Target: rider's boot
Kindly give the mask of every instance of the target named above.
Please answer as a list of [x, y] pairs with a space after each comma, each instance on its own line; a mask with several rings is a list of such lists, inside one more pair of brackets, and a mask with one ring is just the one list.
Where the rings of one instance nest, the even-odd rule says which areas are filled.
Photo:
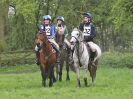
[[40, 55], [39, 51], [35, 51], [36, 55], [35, 63], [38, 65], [40, 65], [39, 60], [39, 53]]

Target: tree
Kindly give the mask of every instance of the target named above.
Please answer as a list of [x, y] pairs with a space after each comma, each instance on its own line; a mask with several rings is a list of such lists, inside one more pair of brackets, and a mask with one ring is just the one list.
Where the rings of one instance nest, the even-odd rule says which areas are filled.
[[5, 34], [6, 36], [7, 30], [7, 23], [8, 19], [7, 21], [8, 14], [8, 10], [9, 2], [8, 0], [1, 0], [0, 3], [1, 8], [0, 9], [1, 14], [0, 15], [0, 38], [4, 38]]

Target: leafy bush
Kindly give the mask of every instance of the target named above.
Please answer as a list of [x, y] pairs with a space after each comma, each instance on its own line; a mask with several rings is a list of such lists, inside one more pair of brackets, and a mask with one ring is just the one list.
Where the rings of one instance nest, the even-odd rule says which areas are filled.
[[4, 52], [3, 51], [7, 50], [8, 46], [6, 42], [4, 41], [6, 40], [1, 39], [0, 42], [0, 52]]
[[25, 52], [18, 52], [20, 51], [16, 52], [6, 53], [6, 52], [2, 54], [0, 54], [0, 67], [5, 67], [6, 66], [7, 67], [20, 65], [21, 63], [21, 65], [24, 64], [34, 64], [35, 56], [36, 55], [32, 52], [27, 52], [29, 51]]
[[100, 61], [100, 65], [104, 67], [109, 67], [118, 68], [122, 68], [126, 67], [129, 68], [133, 68], [133, 53], [127, 53], [113, 52], [105, 52], [105, 54], [104, 52]]

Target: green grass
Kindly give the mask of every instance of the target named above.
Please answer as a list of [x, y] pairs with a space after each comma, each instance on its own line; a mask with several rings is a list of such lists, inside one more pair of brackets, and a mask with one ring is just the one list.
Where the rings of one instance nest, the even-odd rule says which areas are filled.
[[[0, 74], [0, 99], [133, 99], [133, 70], [131, 69], [123, 68], [123, 69], [103, 68], [99, 68], [98, 72], [97, 73], [96, 84], [95, 86], [91, 86], [86, 88], [84, 85], [83, 78], [83, 71], [81, 71], [81, 88], [79, 88], [75, 85], [77, 84], [76, 81], [75, 74], [72, 72], [70, 72], [70, 76], [71, 80], [70, 82], [66, 82], [65, 79], [65, 74], [64, 72], [63, 79], [63, 80], [64, 81], [55, 83], [53, 87], [51, 88], [50, 89], [47, 85], [44, 89], [41, 85], [41, 80], [40, 71], [35, 72], [31, 73], [21, 73], [17, 74], [13, 73], [7, 74]], [[89, 76], [89, 85], [91, 82], [91, 80]]]

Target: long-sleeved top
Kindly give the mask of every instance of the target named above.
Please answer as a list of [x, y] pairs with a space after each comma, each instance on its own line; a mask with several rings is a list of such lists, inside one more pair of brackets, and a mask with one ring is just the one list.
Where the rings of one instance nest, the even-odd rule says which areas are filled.
[[66, 26], [67, 25], [62, 25], [59, 27], [58, 25], [56, 28], [57, 33], [59, 34], [63, 34], [65, 37], [66, 39], [68, 37], [69, 33], [68, 34], [68, 30]]
[[83, 32], [84, 34], [92, 37], [92, 38], [96, 37], [96, 33], [94, 25], [91, 23], [87, 25], [86, 25], [82, 23], [81, 23], [79, 27], [79, 30]]
[[46, 25], [42, 24], [44, 25], [40, 25], [38, 29], [40, 31], [45, 31], [46, 35], [47, 35], [48, 39], [54, 39], [56, 34], [55, 27], [55, 26], [51, 24], [52, 25]]
[[55, 26], [51, 24], [52, 25], [42, 25], [46, 28], [44, 28], [47, 36], [49, 40], [50, 39], [54, 39], [56, 34], [55, 27]]

